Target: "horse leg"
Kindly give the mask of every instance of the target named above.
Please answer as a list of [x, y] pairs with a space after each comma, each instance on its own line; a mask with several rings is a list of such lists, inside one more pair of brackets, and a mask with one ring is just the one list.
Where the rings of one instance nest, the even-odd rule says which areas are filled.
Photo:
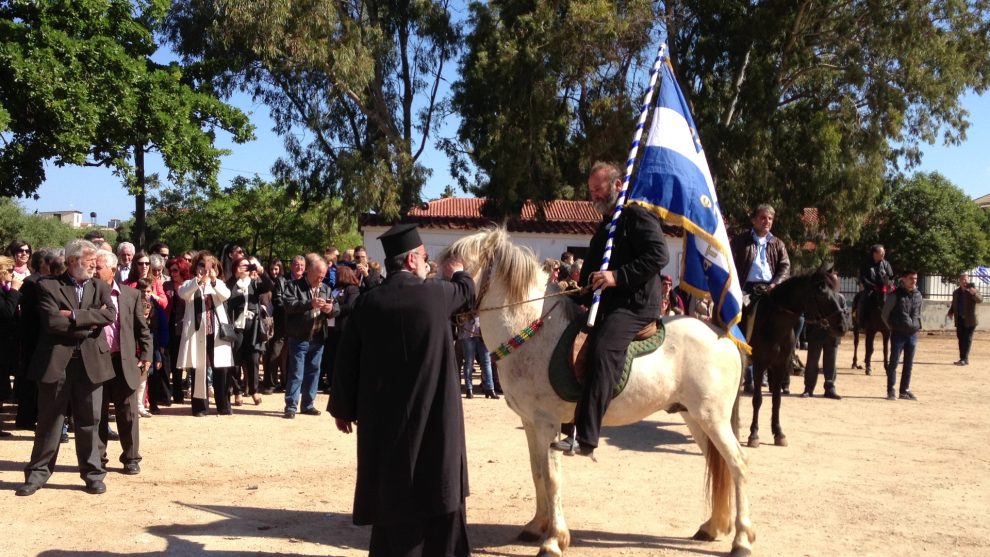
[[[708, 454], [711, 449], [708, 435], [698, 422], [689, 413], [685, 411], [681, 415], [689, 429], [694, 440], [707, 458]], [[698, 541], [714, 541], [717, 537], [719, 533], [714, 514], [706, 522], [702, 524], [692, 538]]]
[[871, 375], [871, 360], [874, 349], [874, 345], [876, 330], [871, 329], [867, 329], [865, 333], [865, 355], [864, 353], [865, 371], [865, 375]]
[[[747, 484], [748, 467], [745, 455], [729, 423], [723, 422], [712, 426], [709, 441], [710, 448], [707, 456], [709, 475], [712, 480], [710, 494], [713, 506], [713, 514], [709, 522], [721, 514], [726, 525], [731, 521], [731, 495], [729, 491], [728, 479], [733, 482], [735, 498], [735, 532], [730, 557], [746, 557], [751, 555], [756, 536], [750, 517]], [[723, 473], [727, 467], [729, 478], [719, 481], [718, 475]]]
[[772, 401], [771, 420], [771, 429], [774, 436], [774, 444], [777, 446], [787, 446], [787, 441], [780, 424], [780, 412], [783, 376], [790, 373], [789, 366], [785, 366], [783, 370], [777, 370], [773, 369], [769, 372], [770, 378], [770, 385]]
[[[559, 429], [559, 423], [548, 422], [534, 425], [530, 445], [532, 467], [540, 469], [544, 487], [542, 499], [546, 515], [546, 536], [537, 555], [541, 557], [560, 557], [570, 544], [570, 534], [563, 515], [561, 490], [562, 486], [561, 453], [550, 449], [550, 444]], [[537, 512], [539, 516], [539, 502]], [[538, 521], [536, 516], [534, 522]]]
[[[751, 423], [750, 434], [746, 445], [751, 448], [758, 448], [760, 444], [758, 432], [759, 432], [759, 413], [762, 402], [762, 389], [756, 375], [758, 367], [754, 366], [754, 388], [752, 398], [752, 402], [753, 414]], [[759, 377], [762, 377], [762, 370], [759, 370]]]
[[547, 529], [549, 521], [549, 514], [546, 493], [547, 464], [537, 456], [547, 447], [540, 444], [535, 424], [524, 422], [524, 428], [527, 439], [530, 458], [532, 476], [536, 492], [536, 509], [534, 518], [526, 524], [518, 536], [518, 540], [530, 542], [541, 540]]
[[858, 357], [859, 335], [859, 330], [858, 326], [853, 328], [854, 351], [852, 364], [851, 369], [862, 369], [862, 366], [858, 366]]

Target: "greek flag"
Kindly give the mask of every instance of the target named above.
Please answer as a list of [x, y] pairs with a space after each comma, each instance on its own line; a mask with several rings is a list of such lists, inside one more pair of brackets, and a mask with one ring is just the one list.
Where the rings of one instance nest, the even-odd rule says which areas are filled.
[[684, 258], [682, 264], [681, 288], [696, 296], [710, 296], [714, 304], [713, 318], [727, 329], [729, 337], [748, 352], [749, 348], [738, 325], [741, 320], [742, 297], [740, 284], [729, 247], [729, 242], [707, 162], [691, 113], [678, 85], [669, 62], [664, 62], [662, 69], [660, 92], [642, 160], [635, 181], [628, 194], [629, 202], [639, 204], [659, 214], [666, 223], [681, 226], [685, 231]]
[[985, 284], [990, 284], [990, 271], [984, 266], [978, 266], [976, 274]]

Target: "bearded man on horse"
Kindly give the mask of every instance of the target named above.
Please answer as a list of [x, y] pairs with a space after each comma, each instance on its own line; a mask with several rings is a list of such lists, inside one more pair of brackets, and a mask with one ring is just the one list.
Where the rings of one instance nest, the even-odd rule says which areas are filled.
[[[621, 375], [628, 347], [638, 332], [660, 316], [661, 285], [660, 273], [669, 258], [659, 219], [655, 214], [636, 204], [625, 205], [618, 221], [608, 271], [600, 271], [613, 212], [622, 184], [622, 172], [615, 164], [596, 161], [590, 172], [588, 183], [591, 200], [603, 218], [591, 241], [578, 283], [602, 289], [599, 321], [588, 337], [589, 355], [584, 387], [575, 411], [576, 439], [569, 436], [550, 445], [552, 449], [591, 457], [598, 444], [602, 421], [611, 400], [614, 388]], [[590, 294], [580, 302], [589, 306]]]

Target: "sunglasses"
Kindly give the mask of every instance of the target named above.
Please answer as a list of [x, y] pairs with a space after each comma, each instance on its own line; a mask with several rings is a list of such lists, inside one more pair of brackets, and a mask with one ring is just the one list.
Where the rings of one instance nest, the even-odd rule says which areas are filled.
[[146, 266], [150, 265], [150, 262], [146, 261], [140, 261], [135, 264], [142, 266]]
[[32, 253], [32, 250], [30, 248], [24, 247], [17, 250], [16, 249], [16, 253], [28, 253], [28, 254]]

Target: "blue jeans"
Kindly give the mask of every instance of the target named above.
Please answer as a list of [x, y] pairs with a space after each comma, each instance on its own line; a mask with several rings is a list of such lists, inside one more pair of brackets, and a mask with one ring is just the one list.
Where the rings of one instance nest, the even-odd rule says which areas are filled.
[[462, 344], [464, 359], [463, 373], [467, 392], [472, 394], [472, 382], [471, 377], [474, 361], [477, 359], [481, 367], [483, 388], [486, 393], [494, 391], [494, 386], [490, 354], [485, 345], [481, 337], [471, 337], [462, 339]]
[[893, 390], [896, 380], [896, 370], [903, 351], [904, 361], [899, 392], [902, 393], [909, 390], [912, 369], [917, 339], [917, 334], [908, 335], [892, 333], [890, 337], [890, 353], [889, 362], [887, 370], [887, 387], [888, 391]]
[[301, 394], [301, 406], [303, 410], [312, 409], [317, 395], [318, 383], [324, 343], [319, 341], [288, 339], [289, 352], [285, 393], [285, 412], [295, 413], [297, 409], [297, 400]]

